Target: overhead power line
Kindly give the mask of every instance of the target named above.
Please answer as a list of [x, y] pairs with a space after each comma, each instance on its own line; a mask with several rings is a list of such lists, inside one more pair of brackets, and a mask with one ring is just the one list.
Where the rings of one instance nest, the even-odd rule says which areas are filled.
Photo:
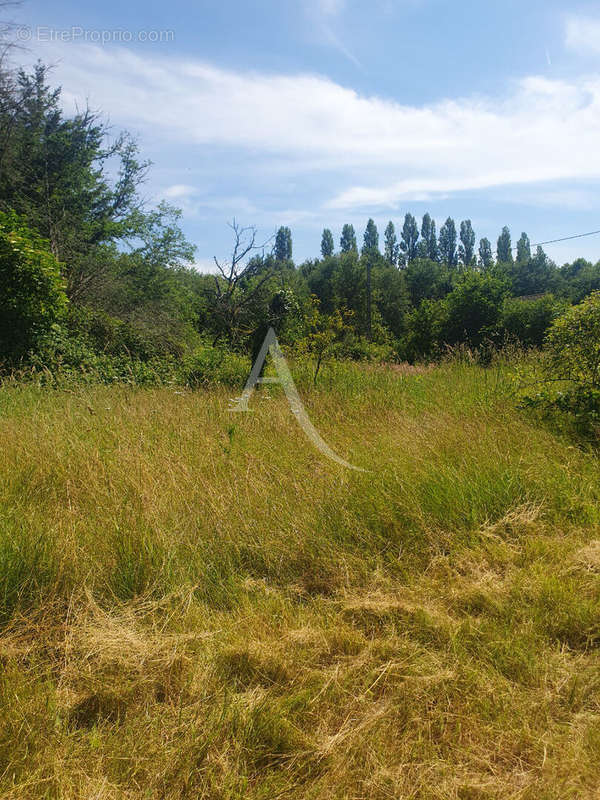
[[[531, 245], [531, 247], [540, 247], [546, 245], [567, 241], [586, 237], [600, 234], [600, 230], [595, 230], [595, 231], [579, 234], [569, 236], [547, 241], [542, 242]], [[517, 246], [511, 248], [512, 250], [516, 250], [519, 248]]]

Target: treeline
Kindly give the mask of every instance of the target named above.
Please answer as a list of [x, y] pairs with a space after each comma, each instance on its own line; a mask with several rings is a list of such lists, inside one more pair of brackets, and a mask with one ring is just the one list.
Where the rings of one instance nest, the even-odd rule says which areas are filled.
[[428, 359], [459, 343], [481, 350], [515, 339], [525, 346], [539, 346], [552, 319], [600, 287], [600, 265], [581, 260], [558, 268], [539, 247], [534, 254], [524, 233], [513, 250], [509, 228], [502, 230], [494, 251], [488, 238], [477, 241], [470, 219], [457, 224], [449, 217], [440, 228], [428, 213], [420, 223], [408, 213], [398, 231], [390, 221], [380, 244], [376, 223], [369, 219], [359, 247], [353, 225], [343, 226], [337, 251], [332, 230], [323, 230], [320, 257], [295, 264], [291, 229], [282, 226], [271, 240], [261, 243], [254, 228], [231, 224], [232, 249], [228, 259], [215, 261], [215, 274], [201, 274], [194, 269], [194, 250], [179, 228], [180, 211], [164, 203], [149, 209], [142, 200], [142, 188], [150, 165], [140, 157], [135, 141], [125, 133], [114, 137], [101, 117], [87, 109], [67, 117], [60, 105], [60, 90], [49, 86], [47, 69], [40, 63], [32, 73], [0, 71], [0, 360], [5, 371], [31, 364], [44, 369], [103, 369], [113, 376], [126, 364], [190, 363], [190, 375], [232, 353], [251, 355], [259, 346], [269, 326], [275, 327], [283, 344], [314, 355], [319, 363], [326, 354], [355, 358]]

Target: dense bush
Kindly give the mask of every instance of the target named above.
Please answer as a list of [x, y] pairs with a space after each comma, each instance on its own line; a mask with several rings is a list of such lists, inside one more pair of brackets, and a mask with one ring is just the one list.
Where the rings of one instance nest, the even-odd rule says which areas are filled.
[[526, 404], [549, 410], [555, 409], [572, 414], [580, 431], [589, 432], [595, 430], [600, 420], [600, 292], [595, 292], [583, 302], [570, 308], [552, 324], [546, 338], [543, 365], [545, 388], [537, 394], [526, 398]]
[[533, 300], [525, 300], [517, 298], [506, 298], [502, 307], [501, 324], [503, 329], [511, 339], [518, 341], [523, 347], [541, 347], [547, 332], [552, 322], [566, 310], [567, 305], [564, 301], [560, 301], [551, 295], [547, 295]]
[[50, 332], [53, 326], [65, 312], [67, 301], [58, 263], [49, 250], [48, 244], [26, 226], [24, 221], [13, 213], [0, 213], [0, 359], [11, 364], [18, 362], [29, 350], [38, 346], [41, 339]]
[[502, 303], [508, 292], [505, 282], [495, 277], [475, 272], [469, 272], [461, 279], [443, 302], [443, 314], [440, 335], [443, 344], [454, 345], [462, 342], [473, 347], [479, 347], [483, 342], [498, 340], [501, 334], [500, 321]]
[[546, 340], [547, 366], [553, 378], [568, 381], [584, 389], [600, 390], [600, 292], [595, 292], [581, 303], [568, 309], [566, 313], [556, 320], [551, 327]]
[[183, 360], [182, 371], [181, 375], [184, 383], [191, 388], [198, 388], [206, 385], [217, 384], [237, 387], [243, 386], [251, 370], [251, 363], [248, 357], [229, 351], [222, 347], [216, 347], [205, 345]]

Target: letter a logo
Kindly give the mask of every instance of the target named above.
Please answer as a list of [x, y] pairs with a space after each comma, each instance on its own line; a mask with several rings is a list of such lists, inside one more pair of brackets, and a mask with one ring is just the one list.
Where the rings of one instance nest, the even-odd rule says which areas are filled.
[[[231, 410], [235, 412], [248, 412], [248, 401], [257, 383], [280, 383], [283, 387], [290, 407], [298, 422], [308, 437], [319, 450], [330, 459], [347, 468], [363, 472], [367, 471], [349, 463], [334, 452], [322, 438], [311, 422], [303, 405], [294, 382], [286, 360], [281, 350], [274, 330], [271, 326], [268, 331], [241, 396]], [[260, 377], [260, 373], [269, 352], [272, 358], [278, 377]]]

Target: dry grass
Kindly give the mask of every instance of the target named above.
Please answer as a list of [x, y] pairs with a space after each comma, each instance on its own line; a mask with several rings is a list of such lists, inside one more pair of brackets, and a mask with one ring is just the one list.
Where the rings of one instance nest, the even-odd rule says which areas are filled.
[[260, 390], [247, 416], [228, 413], [229, 391], [190, 393], [98, 387], [63, 393], [17, 386], [0, 390], [0, 532], [0, 794], [1, 798], [120, 799], [233, 798], [382, 799], [597, 798], [600, 781], [600, 636], [598, 459], [518, 416], [506, 391], [505, 372], [455, 364], [421, 372], [329, 366], [315, 390], [308, 370], [299, 379], [310, 415], [333, 449], [371, 472], [354, 474], [324, 460], [303, 436], [278, 390]]

